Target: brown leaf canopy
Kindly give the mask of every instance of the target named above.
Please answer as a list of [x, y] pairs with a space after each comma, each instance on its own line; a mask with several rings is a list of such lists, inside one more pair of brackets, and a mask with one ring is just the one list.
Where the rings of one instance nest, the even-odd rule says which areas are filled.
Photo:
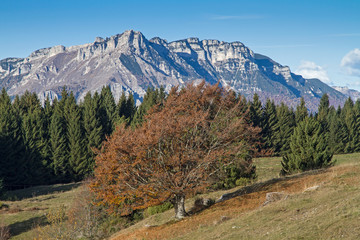
[[191, 84], [181, 90], [173, 88], [163, 105], [156, 106], [150, 111], [142, 125], [136, 129], [127, 128], [120, 126], [104, 145], [96, 159], [95, 180], [92, 185], [92, 189], [97, 195], [100, 202], [110, 207], [121, 207], [121, 214], [128, 214], [135, 210], [157, 204], [170, 199], [176, 195], [188, 195], [205, 189], [216, 174], [221, 166], [235, 162], [239, 162], [250, 167], [251, 159], [247, 157], [256, 137], [258, 130], [250, 126], [245, 119], [246, 109], [241, 100], [237, 98], [234, 93], [225, 91], [217, 85], [211, 86], [203, 82], [196, 86]]

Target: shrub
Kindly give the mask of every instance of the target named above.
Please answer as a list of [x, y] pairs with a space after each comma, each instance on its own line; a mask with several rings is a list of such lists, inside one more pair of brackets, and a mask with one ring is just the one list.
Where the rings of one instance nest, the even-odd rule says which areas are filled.
[[333, 165], [335, 161], [332, 160], [333, 154], [330, 149], [326, 140], [325, 133], [323, 132], [321, 124], [317, 120], [313, 118], [307, 118], [299, 123], [295, 129], [290, 139], [290, 149], [289, 153], [283, 156], [282, 165], [281, 175], [286, 175], [291, 173], [304, 171], [313, 169], [317, 169]]
[[10, 239], [10, 230], [8, 226], [3, 223], [3, 221], [1, 221], [0, 224], [0, 240], [6, 240]]
[[0, 201], [0, 210], [5, 208], [8, 209], [9, 207], [10, 206]]
[[245, 186], [247, 185], [252, 181], [248, 178], [240, 177], [242, 178], [237, 179], [235, 183], [237, 187], [238, 186]]
[[189, 212], [190, 214], [194, 214], [203, 210], [209, 207], [215, 203], [215, 200], [211, 198], [196, 198], [194, 202], [194, 204], [192, 208], [191, 208]]
[[94, 203], [94, 195], [88, 190], [87, 186], [83, 186], [81, 190], [77, 194], [72, 204], [68, 209], [63, 206], [57, 209], [52, 209], [47, 212], [46, 217], [47, 223], [50, 225], [44, 226], [37, 226], [36, 231], [36, 239], [46, 239], [50, 240], [54, 239], [65, 239], [69, 240], [76, 239], [90, 239], [94, 240], [99, 239], [105, 239], [114, 233], [130, 225], [143, 216], [140, 214], [134, 215], [132, 219], [129, 217], [123, 217], [114, 214], [110, 215], [101, 207], [95, 204]]
[[144, 211], [144, 217], [149, 217], [149, 216], [164, 212], [172, 208], [173, 208], [173, 204], [169, 202], [166, 202], [160, 205], [149, 207]]
[[245, 185], [251, 182], [251, 180], [255, 179], [256, 177], [255, 170], [256, 170], [255, 166], [251, 165], [246, 167], [239, 164], [237, 167], [234, 163], [232, 165], [225, 167], [224, 166], [218, 175], [219, 180], [213, 185], [213, 189], [217, 190], [220, 189], [228, 189], [233, 188], [237, 186], [240, 186]]

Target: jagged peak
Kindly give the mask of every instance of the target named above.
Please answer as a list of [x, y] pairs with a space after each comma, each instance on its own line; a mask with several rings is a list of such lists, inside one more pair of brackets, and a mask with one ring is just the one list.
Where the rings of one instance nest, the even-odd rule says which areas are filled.
[[156, 44], [164, 45], [168, 44], [168, 43], [166, 39], [163, 39], [159, 37], [154, 37], [149, 40], [149, 41]]
[[241, 47], [245, 45], [241, 42], [239, 41], [236, 41], [229, 43], [234, 46], [240, 46]]
[[42, 57], [48, 55], [54, 55], [59, 53], [64, 52], [66, 51], [66, 47], [62, 45], [56, 45], [56, 46], [45, 48], [39, 49], [33, 52], [29, 55], [29, 58], [33, 58]]
[[191, 38], [187, 38], [186, 40], [188, 43], [192, 43], [197, 44], [201, 41], [198, 40], [200, 39], [196, 37], [189, 37]]
[[136, 36], [141, 38], [145, 38], [145, 37], [140, 31], [136, 31], [131, 29], [132, 30], [127, 30], [122, 33], [121, 36], [124, 37], [132, 37]]
[[101, 43], [105, 41], [105, 39], [101, 37], [96, 37], [94, 42], [97, 43]]
[[22, 60], [24, 58], [11, 57], [7, 57], [9, 58], [1, 59], [0, 62], [17, 62]]

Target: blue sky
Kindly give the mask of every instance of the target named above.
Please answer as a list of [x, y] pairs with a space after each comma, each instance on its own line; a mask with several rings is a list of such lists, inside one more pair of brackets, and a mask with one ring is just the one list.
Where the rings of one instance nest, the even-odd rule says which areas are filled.
[[300, 73], [307, 77], [317, 77], [331, 85], [347, 86], [355, 89], [360, 90], [360, 0], [304, 0], [300, 1], [282, 0], [236, 0], [209, 1], [184, 0], [178, 1], [134, 0], [130, 1], [98, 0], [63, 0], [59, 1], [41, 0], [0, 0], [0, 59], [8, 57], [25, 57], [37, 49], [57, 45], [69, 46], [93, 42], [96, 36], [108, 37], [130, 29], [141, 31], [148, 39], [157, 36], [171, 41], [191, 37], [198, 37], [202, 39], [216, 39], [226, 41], [241, 41], [255, 52], [266, 55], [283, 65], [288, 65], [293, 72]]

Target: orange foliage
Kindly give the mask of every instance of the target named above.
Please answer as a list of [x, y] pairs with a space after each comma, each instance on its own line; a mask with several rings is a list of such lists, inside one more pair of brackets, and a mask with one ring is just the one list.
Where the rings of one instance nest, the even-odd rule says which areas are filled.
[[145, 208], [172, 199], [176, 196], [187, 196], [204, 190], [222, 166], [238, 161], [247, 169], [251, 170], [251, 158], [248, 153], [259, 130], [250, 126], [245, 119], [247, 107], [236, 97], [234, 93], [225, 91], [217, 85], [211, 86], [203, 82], [197, 86], [189, 85], [185, 88], [180, 90], [173, 88], [164, 103], [153, 108], [146, 117], [144, 123], [136, 129], [127, 128], [123, 125], [118, 127], [112, 136], [103, 145], [96, 158], [95, 179], [90, 188], [95, 192], [100, 203], [109, 207], [114, 211], [117, 207], [122, 215], [130, 214], [133, 210]]

